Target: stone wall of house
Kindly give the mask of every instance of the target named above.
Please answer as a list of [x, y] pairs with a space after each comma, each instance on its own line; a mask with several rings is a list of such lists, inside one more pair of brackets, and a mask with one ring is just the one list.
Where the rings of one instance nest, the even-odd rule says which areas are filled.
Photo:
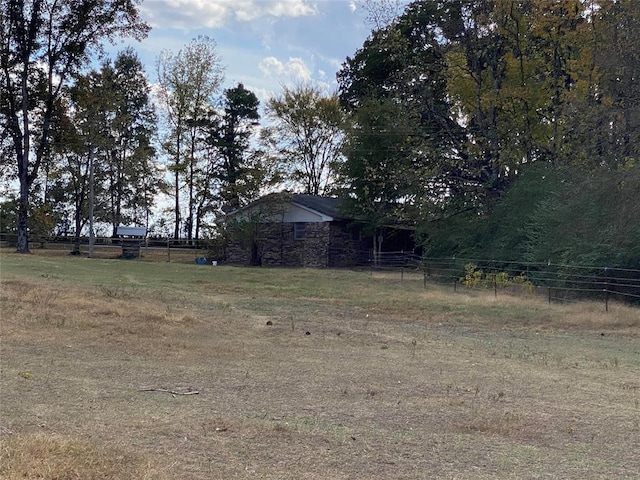
[[322, 268], [327, 267], [351, 267], [357, 265], [361, 252], [368, 249], [370, 238], [361, 235], [359, 227], [346, 222], [337, 222], [307, 223], [305, 229], [305, 239], [294, 240], [294, 223], [269, 223], [260, 225], [255, 240], [255, 247], [250, 239], [242, 239], [231, 231], [226, 249], [225, 260], [228, 264], [243, 265], [251, 265]]
[[331, 267], [351, 267], [357, 265], [358, 259], [360, 252], [364, 247], [361, 238], [360, 228], [356, 225], [353, 225], [348, 222], [333, 222], [330, 226], [329, 257], [329, 261], [328, 265]]
[[231, 228], [229, 228], [229, 239], [225, 247], [224, 262], [229, 264], [246, 266], [251, 264], [251, 244], [246, 240], [241, 239], [237, 233]]
[[305, 229], [305, 238], [298, 240], [294, 239], [294, 223], [273, 223], [261, 226], [261, 232], [258, 242], [261, 251], [262, 265], [269, 266], [326, 267], [327, 263], [329, 236], [329, 223], [307, 223]]
[[260, 225], [255, 240], [255, 247], [250, 239], [243, 239], [231, 232], [227, 246], [225, 258], [228, 264], [247, 265], [255, 264], [267, 266], [308, 267], [326, 267], [328, 263], [328, 247], [330, 236], [330, 223], [307, 223], [305, 229], [305, 238], [298, 240], [294, 239], [294, 223], [266, 223]]
[[328, 248], [330, 240], [330, 222], [324, 222], [320, 223], [307, 223], [305, 239], [301, 241], [294, 240], [294, 243], [303, 243], [294, 250], [299, 250], [303, 261], [303, 266], [308, 267], [327, 267], [329, 259], [328, 256]]

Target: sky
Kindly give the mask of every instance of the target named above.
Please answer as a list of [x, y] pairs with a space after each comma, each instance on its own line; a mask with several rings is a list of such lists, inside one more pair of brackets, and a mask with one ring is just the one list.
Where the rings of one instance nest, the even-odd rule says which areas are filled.
[[[158, 56], [164, 49], [176, 53], [198, 35], [205, 35], [215, 40], [225, 71], [224, 89], [241, 83], [256, 94], [263, 105], [269, 97], [282, 91], [282, 86], [311, 82], [329, 93], [337, 88], [336, 73], [348, 56], [352, 56], [361, 47], [371, 31], [371, 27], [365, 20], [366, 14], [356, 0], [144, 0], [140, 7], [141, 16], [153, 29], [143, 42], [130, 42], [146, 67], [149, 81], [156, 82], [155, 64]], [[112, 48], [116, 52], [126, 46], [121, 44]]]

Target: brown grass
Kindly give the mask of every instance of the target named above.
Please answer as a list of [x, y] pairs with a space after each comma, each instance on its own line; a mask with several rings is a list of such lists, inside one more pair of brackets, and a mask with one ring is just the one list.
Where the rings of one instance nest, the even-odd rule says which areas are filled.
[[3, 441], [0, 450], [0, 477], [6, 480], [25, 479], [51, 479], [64, 480], [68, 479], [99, 480], [128, 479], [151, 479], [166, 478], [164, 472], [158, 469], [147, 459], [129, 452], [127, 448], [116, 449], [96, 446], [86, 442], [61, 437], [57, 435], [21, 435], [12, 435]]
[[[371, 276], [368, 272], [241, 269], [3, 255], [1, 260], [0, 389], [0, 478], [72, 479], [77, 478], [247, 478], [480, 479], [545, 478], [586, 479], [635, 478], [640, 466], [640, 426], [640, 315], [636, 309], [614, 304], [607, 315], [601, 304], [549, 305], [543, 299], [459, 293], [429, 285], [425, 292], [420, 279]], [[199, 394], [183, 395], [141, 390], [148, 387]]]

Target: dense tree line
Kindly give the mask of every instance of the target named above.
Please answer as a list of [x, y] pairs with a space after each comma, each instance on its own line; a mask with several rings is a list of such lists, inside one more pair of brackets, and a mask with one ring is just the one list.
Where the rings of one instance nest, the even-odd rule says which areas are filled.
[[[630, 0], [427, 0], [410, 2], [403, 10], [399, 1], [367, 1], [373, 30], [360, 49], [346, 59], [337, 75], [338, 92], [328, 95], [311, 84], [286, 87], [261, 107], [256, 95], [240, 83], [224, 89], [224, 68], [214, 39], [200, 36], [177, 51], [164, 51], [157, 60], [154, 92], [135, 51], [127, 49], [112, 59], [101, 56], [102, 42], [121, 36], [143, 38], [149, 27], [139, 20], [137, 1], [75, 0], [0, 0], [1, 4], [0, 170], [4, 181], [20, 183], [19, 196], [2, 207], [2, 228], [19, 232], [18, 251], [27, 251], [27, 217], [31, 231], [79, 235], [96, 221], [114, 231], [120, 223], [147, 225], [159, 194], [172, 199], [163, 219], [167, 235], [193, 240], [216, 233], [215, 223], [225, 211], [240, 208], [272, 188], [315, 194], [338, 194], [348, 198], [347, 210], [365, 222], [372, 235], [393, 222], [416, 227], [416, 239], [428, 256], [452, 255], [640, 267], [639, 173], [640, 107], [640, 3]], [[86, 68], [98, 58], [101, 68]]]
[[404, 219], [417, 226], [427, 256], [450, 255], [594, 264], [640, 265], [640, 230], [638, 184], [639, 89], [637, 79], [640, 72], [640, 4], [631, 0], [449, 0], [413, 2], [393, 21], [373, 31], [361, 49], [347, 59], [338, 75], [340, 100], [350, 117], [346, 143], [346, 160], [341, 171], [344, 188], [352, 200], [351, 209], [368, 219], [372, 230], [394, 219]]

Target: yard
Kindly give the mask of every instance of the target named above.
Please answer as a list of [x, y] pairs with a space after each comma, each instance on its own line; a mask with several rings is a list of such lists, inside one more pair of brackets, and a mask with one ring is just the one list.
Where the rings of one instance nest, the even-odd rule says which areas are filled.
[[548, 305], [544, 298], [513, 297], [427, 285], [424, 290], [422, 278], [348, 270], [256, 269], [53, 256], [44, 253], [22, 256], [5, 251], [0, 256], [0, 478], [82, 479], [177, 478], [200, 479], [513, 479], [517, 478], [608, 479], [639, 478], [640, 460], [640, 309], [613, 304], [605, 314], [603, 304]]

